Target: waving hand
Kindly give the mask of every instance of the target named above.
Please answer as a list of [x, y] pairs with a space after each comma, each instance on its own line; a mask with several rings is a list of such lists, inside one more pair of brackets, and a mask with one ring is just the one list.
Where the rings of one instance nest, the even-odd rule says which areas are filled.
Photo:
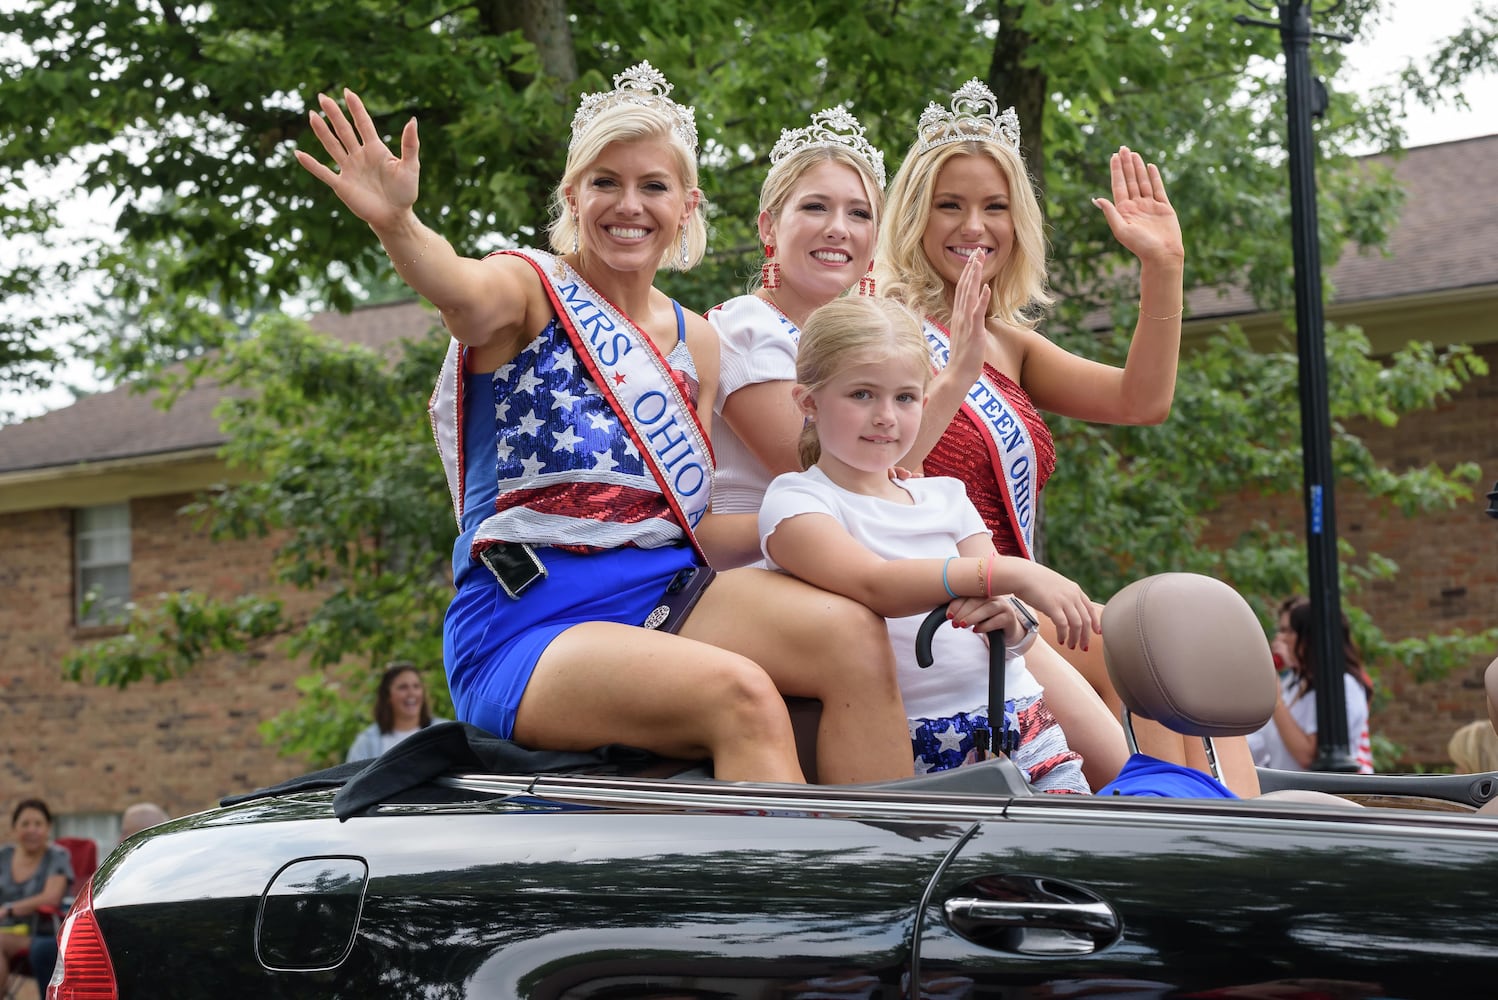
[[309, 112], [310, 125], [337, 168], [333, 170], [302, 150], [294, 152], [299, 162], [312, 175], [327, 184], [353, 213], [379, 231], [407, 215], [417, 197], [419, 176], [419, 143], [415, 118], [408, 121], [401, 135], [401, 154], [398, 158], [384, 143], [360, 98], [352, 90], [344, 89], [349, 115], [345, 116], [335, 100], [321, 93], [317, 96], [322, 113]]
[[1142, 261], [1184, 257], [1183, 239], [1177, 215], [1168, 198], [1158, 168], [1153, 164], [1146, 165], [1140, 154], [1122, 146], [1109, 158], [1113, 199], [1097, 198], [1093, 202], [1101, 210], [1116, 239]]

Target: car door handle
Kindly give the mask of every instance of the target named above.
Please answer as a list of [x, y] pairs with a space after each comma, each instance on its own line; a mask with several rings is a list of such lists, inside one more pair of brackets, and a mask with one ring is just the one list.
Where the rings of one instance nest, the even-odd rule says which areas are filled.
[[1106, 947], [1121, 936], [1121, 922], [1110, 906], [1102, 902], [1077, 902], [1026, 900], [1011, 901], [972, 897], [954, 897], [946, 900], [942, 906], [948, 922], [962, 936], [986, 947], [1025, 954], [1056, 955], [1088, 954]]

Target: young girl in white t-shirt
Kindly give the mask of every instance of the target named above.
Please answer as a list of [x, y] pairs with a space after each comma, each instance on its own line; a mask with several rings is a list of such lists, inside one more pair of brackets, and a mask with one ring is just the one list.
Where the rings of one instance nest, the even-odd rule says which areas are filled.
[[[1040, 609], [1083, 643], [1100, 629], [1099, 609], [1076, 584], [1036, 562], [997, 554], [987, 529], [960, 481], [944, 477], [895, 479], [889, 475], [918, 433], [931, 372], [928, 352], [915, 313], [894, 301], [850, 296], [818, 308], [802, 328], [793, 396], [806, 421], [800, 445], [804, 472], [780, 475], [770, 484], [759, 514], [761, 545], [769, 566], [859, 601], [888, 619], [918, 774], [959, 766], [974, 749], [974, 728], [1017, 729], [1021, 745], [1011, 756], [1037, 791], [1089, 792], [1078, 757], [1046, 704], [1042, 689], [1017, 652], [1006, 656], [1004, 722], [989, 723], [987, 634], [1002, 628], [1010, 646], [1026, 633], [1011, 593]], [[944, 602], [953, 627], [936, 630], [933, 667], [922, 669], [915, 664], [915, 633], [930, 609]]]

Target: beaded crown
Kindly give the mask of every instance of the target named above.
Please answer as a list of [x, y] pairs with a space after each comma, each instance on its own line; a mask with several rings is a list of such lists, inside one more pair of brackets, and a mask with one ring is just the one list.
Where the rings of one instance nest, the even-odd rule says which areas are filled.
[[1019, 152], [1020, 144], [1020, 125], [1013, 106], [999, 113], [997, 98], [990, 89], [977, 78], [973, 78], [952, 94], [949, 111], [932, 101], [919, 118], [917, 149], [922, 152], [946, 144], [963, 141], [996, 141]]
[[885, 169], [883, 153], [866, 140], [864, 127], [846, 108], [834, 107], [812, 114], [809, 126], [796, 129], [783, 129], [770, 154], [772, 168], [791, 155], [806, 149], [842, 147], [850, 150], [869, 165], [880, 188], [885, 186]]
[[683, 141], [693, 156], [697, 153], [698, 138], [694, 108], [680, 104], [668, 97], [674, 86], [646, 60], [614, 76], [615, 89], [608, 92], [583, 94], [572, 121], [572, 136], [569, 148], [591, 127], [601, 113], [618, 105], [629, 104], [651, 108], [664, 114], [670, 122], [673, 133]]

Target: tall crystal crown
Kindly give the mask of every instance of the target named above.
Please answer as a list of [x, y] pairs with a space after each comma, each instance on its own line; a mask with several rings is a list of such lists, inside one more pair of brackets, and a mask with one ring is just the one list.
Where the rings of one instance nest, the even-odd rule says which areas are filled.
[[1013, 106], [999, 113], [997, 98], [990, 89], [977, 78], [973, 78], [956, 91], [951, 98], [950, 111], [932, 101], [919, 118], [917, 150], [924, 151], [953, 142], [970, 141], [996, 141], [1018, 152], [1020, 147], [1020, 125]]
[[572, 135], [569, 148], [589, 129], [602, 112], [622, 104], [631, 104], [654, 109], [662, 113], [670, 120], [673, 133], [682, 140], [693, 155], [697, 152], [698, 139], [694, 108], [676, 103], [669, 96], [674, 86], [647, 61], [643, 61], [614, 76], [615, 89], [609, 92], [583, 94], [572, 122]]
[[772, 168], [791, 155], [806, 149], [841, 147], [849, 149], [869, 165], [879, 186], [884, 187], [886, 178], [883, 153], [866, 140], [864, 126], [847, 110], [841, 107], [834, 107], [814, 113], [807, 128], [783, 129], [770, 154]]

